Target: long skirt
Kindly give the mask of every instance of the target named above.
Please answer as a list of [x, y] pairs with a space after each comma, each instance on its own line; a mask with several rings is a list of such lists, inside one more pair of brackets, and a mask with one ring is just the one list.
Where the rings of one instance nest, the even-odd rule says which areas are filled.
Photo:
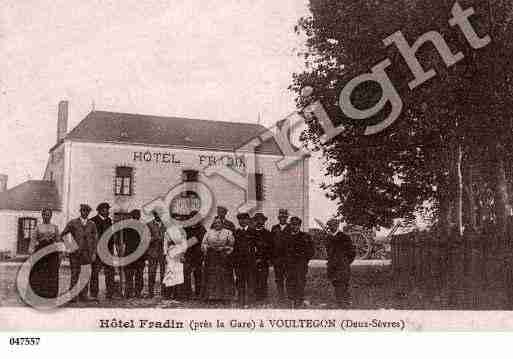
[[221, 252], [210, 249], [207, 252], [204, 269], [203, 278], [203, 299], [208, 300], [232, 300], [234, 295], [234, 283], [233, 268], [229, 260], [229, 256]]
[[[55, 298], [58, 296], [59, 288], [59, 265], [60, 267], [59, 255], [56, 251], [47, 255], [34, 264], [30, 272], [29, 281], [31, 287], [35, 294], [41, 297], [48, 298]], [[49, 244], [39, 244], [36, 248], [36, 252], [48, 245]]]

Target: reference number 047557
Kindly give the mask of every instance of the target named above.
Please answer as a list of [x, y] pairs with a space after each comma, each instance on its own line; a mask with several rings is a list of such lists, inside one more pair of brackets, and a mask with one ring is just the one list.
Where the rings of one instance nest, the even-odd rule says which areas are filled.
[[39, 345], [40, 341], [40, 337], [11, 337], [9, 340], [9, 344], [15, 346], [35, 346]]

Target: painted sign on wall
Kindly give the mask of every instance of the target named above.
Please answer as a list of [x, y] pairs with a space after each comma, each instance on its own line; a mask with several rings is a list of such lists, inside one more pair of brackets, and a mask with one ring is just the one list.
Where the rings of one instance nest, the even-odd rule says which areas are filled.
[[179, 164], [182, 162], [178, 160], [175, 153], [167, 152], [142, 151], [134, 151], [132, 157], [133, 161], [148, 162], [162, 163], [171, 164]]

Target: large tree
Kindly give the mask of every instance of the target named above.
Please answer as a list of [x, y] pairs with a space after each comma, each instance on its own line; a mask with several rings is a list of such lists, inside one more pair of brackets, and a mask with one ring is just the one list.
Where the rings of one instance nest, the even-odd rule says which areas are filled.
[[[507, 36], [513, 29], [512, 16], [513, 5], [508, 1], [460, 1], [461, 8], [475, 8], [471, 21], [479, 36], [491, 35], [492, 41], [485, 49], [473, 50], [457, 27], [450, 27], [448, 22], [455, 1], [445, 0], [430, 2], [419, 0], [310, 0], [311, 15], [298, 21], [297, 32], [306, 35], [306, 50], [301, 54], [305, 59], [306, 71], [294, 75], [291, 89], [299, 94], [302, 87], [311, 85], [336, 125], [343, 123], [347, 130], [327, 144], [321, 145], [319, 141], [322, 130], [314, 118], [304, 139], [322, 152], [326, 161], [326, 174], [334, 178], [335, 182], [325, 186], [328, 196], [339, 203], [339, 214], [350, 222], [368, 226], [390, 226], [394, 219], [409, 217], [428, 203], [433, 206], [440, 227], [446, 229], [451, 222], [464, 221], [468, 227], [478, 227], [483, 218], [495, 221], [502, 228], [505, 224], [505, 207], [508, 201], [507, 184], [511, 174], [511, 155], [512, 151], [510, 111], [513, 47]], [[362, 133], [366, 125], [382, 121], [387, 111], [367, 121], [348, 120], [338, 106], [339, 92], [349, 80], [367, 71], [386, 57], [393, 63], [386, 71], [401, 95], [404, 105], [400, 118], [383, 132], [368, 137]], [[466, 57], [448, 69], [433, 46], [425, 44], [416, 55], [425, 69], [435, 68], [437, 76], [411, 91], [407, 86], [414, 77], [394, 44], [385, 48], [382, 40], [400, 29], [410, 44], [425, 33], [434, 30], [442, 34], [453, 52], [461, 51]], [[361, 108], [369, 108], [381, 98], [379, 86], [367, 82], [356, 89], [352, 97], [354, 104]], [[298, 95], [298, 105], [303, 106], [302, 100]]]

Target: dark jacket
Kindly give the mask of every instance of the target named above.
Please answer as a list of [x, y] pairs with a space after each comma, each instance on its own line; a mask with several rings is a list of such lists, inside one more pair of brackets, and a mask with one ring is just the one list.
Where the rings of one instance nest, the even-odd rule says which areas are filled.
[[161, 258], [163, 255], [163, 245], [164, 237], [166, 230], [165, 226], [161, 223], [160, 223], [153, 220], [147, 223], [150, 233], [150, 242], [149, 247], [146, 254], [149, 258]]
[[349, 236], [341, 232], [337, 232], [335, 235], [331, 234], [328, 235], [327, 250], [328, 257], [327, 268], [327, 276], [330, 281], [337, 281], [341, 280], [345, 281], [349, 280], [350, 274], [350, 265], [353, 261], [356, 255], [356, 250]]
[[232, 253], [232, 260], [234, 265], [237, 266], [254, 265], [256, 260], [256, 234], [254, 229], [249, 228], [245, 230], [241, 228], [235, 230], [234, 236], [235, 240], [234, 245], [234, 249]]
[[256, 250], [255, 254], [255, 258], [257, 262], [268, 266], [272, 258], [273, 250], [273, 241], [271, 232], [264, 228], [260, 230], [254, 230], [255, 238], [255, 246]]
[[201, 249], [201, 245], [203, 238], [206, 233], [206, 229], [200, 222], [191, 226], [185, 228], [186, 238], [188, 240], [195, 236], [198, 240], [198, 242], [187, 249], [185, 253], [185, 262], [186, 262], [194, 266], [201, 266], [202, 260], [203, 255]]
[[82, 223], [80, 217], [69, 221], [62, 233], [64, 235], [71, 233], [75, 242], [76, 242], [79, 248], [74, 252], [70, 254], [73, 256], [79, 256], [81, 264], [91, 264], [95, 256], [98, 239], [98, 237], [95, 223], [88, 219], [85, 226]]
[[280, 224], [275, 224], [271, 229], [272, 238], [273, 242], [273, 248], [272, 259], [273, 263], [284, 262], [286, 261], [286, 256], [287, 248], [286, 244], [288, 229], [287, 225], [282, 231]]
[[[97, 232], [98, 240], [99, 241], [107, 229], [112, 226], [112, 218], [108, 217], [104, 219], [99, 215], [97, 215], [90, 219], [95, 223]], [[111, 238], [108, 243], [108, 247], [111, 253], [112, 255], [113, 253], [114, 244], [116, 240], [115, 238]]]
[[304, 265], [309, 263], [307, 262], [313, 257], [314, 253], [314, 249], [312, 241], [310, 237], [307, 233], [301, 231], [295, 234], [288, 232], [287, 236], [286, 251], [287, 264], [293, 265], [298, 264]]
[[[126, 228], [122, 230], [123, 239], [125, 246], [125, 251], [124, 256], [128, 256], [136, 251], [141, 241], [141, 239], [138, 231], [132, 228]], [[141, 255], [133, 264], [137, 264], [144, 263], [144, 255]]]

